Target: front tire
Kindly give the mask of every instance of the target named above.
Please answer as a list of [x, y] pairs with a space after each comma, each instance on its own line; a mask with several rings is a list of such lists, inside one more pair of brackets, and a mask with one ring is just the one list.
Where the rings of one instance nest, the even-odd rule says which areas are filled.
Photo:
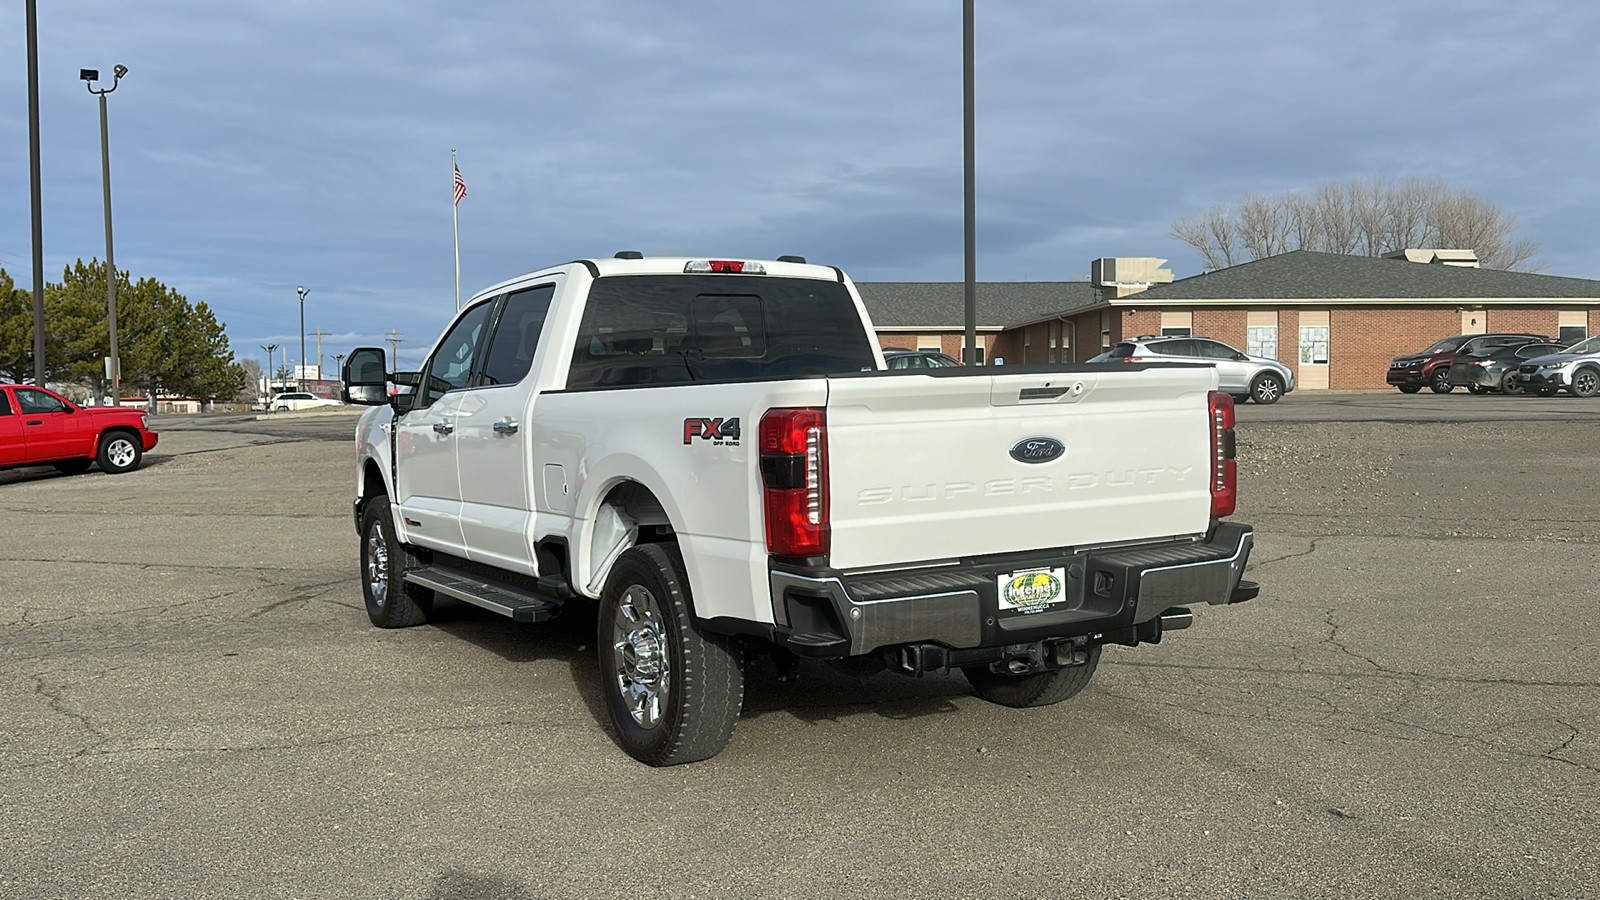
[[367, 500], [362, 518], [360, 563], [366, 609], [372, 624], [384, 628], [409, 627], [426, 623], [432, 611], [434, 595], [432, 590], [404, 581], [405, 569], [416, 565], [416, 558], [396, 539], [389, 498], [381, 495]]
[[1086, 664], [1046, 672], [1018, 675], [997, 674], [986, 667], [973, 667], [962, 669], [963, 673], [977, 694], [984, 699], [997, 704], [1014, 708], [1035, 708], [1059, 703], [1075, 695], [1088, 685], [1097, 667], [1102, 647], [1096, 646], [1088, 650], [1088, 660]]
[[125, 432], [118, 431], [108, 433], [102, 437], [97, 457], [100, 468], [108, 474], [120, 474], [133, 471], [138, 468], [142, 460], [142, 448], [138, 438]]
[[1502, 379], [1500, 387], [1501, 392], [1508, 395], [1514, 395], [1523, 393], [1523, 386], [1517, 379], [1517, 374], [1514, 370], [1506, 373]]
[[1430, 379], [1429, 387], [1432, 392], [1440, 394], [1449, 393], [1454, 389], [1454, 385], [1451, 384], [1448, 379], [1450, 367], [1442, 366], [1435, 370]]
[[721, 751], [731, 738], [742, 707], [744, 678], [740, 655], [729, 638], [700, 632], [695, 623], [680, 551], [675, 545], [644, 544], [626, 550], [615, 562], [602, 594], [597, 632], [598, 655], [606, 704], [617, 743], [634, 759], [652, 766], [667, 766], [707, 759]]
[[1569, 386], [1569, 392], [1576, 397], [1591, 397], [1600, 392], [1600, 373], [1593, 369], [1584, 368], [1576, 371]]
[[1284, 393], [1285, 382], [1280, 376], [1270, 373], [1265, 373], [1258, 376], [1251, 384], [1251, 397], [1256, 403], [1264, 405], [1275, 403]]
[[1399, 391], [1405, 394], [1415, 394], [1421, 391], [1421, 385], [1397, 385]]
[[1489, 393], [1490, 389], [1485, 386], [1477, 384], [1466, 385], [1469, 393], [1476, 395], [1483, 395]]

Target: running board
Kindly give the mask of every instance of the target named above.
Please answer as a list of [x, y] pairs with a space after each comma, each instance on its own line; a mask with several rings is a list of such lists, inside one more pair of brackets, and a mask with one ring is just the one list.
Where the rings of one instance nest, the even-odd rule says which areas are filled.
[[551, 620], [561, 611], [561, 600], [498, 582], [491, 583], [474, 574], [437, 564], [429, 567], [405, 572], [405, 580], [445, 595], [508, 617], [518, 622], [530, 623]]

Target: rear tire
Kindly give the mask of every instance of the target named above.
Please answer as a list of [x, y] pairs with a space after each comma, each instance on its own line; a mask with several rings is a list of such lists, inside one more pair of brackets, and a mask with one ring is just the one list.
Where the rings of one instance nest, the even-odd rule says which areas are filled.
[[362, 517], [360, 565], [366, 609], [372, 624], [384, 628], [409, 627], [426, 623], [433, 607], [434, 591], [404, 581], [405, 569], [417, 567], [418, 561], [396, 538], [389, 498], [380, 494], [367, 501]]
[[1490, 389], [1488, 387], [1476, 384], [1467, 385], [1468, 392], [1475, 395], [1483, 395], [1489, 393]]
[[1517, 380], [1515, 370], [1506, 373], [1502, 379], [1500, 387], [1501, 392], [1508, 395], [1522, 394], [1523, 390], [1521, 383]]
[[680, 552], [675, 545], [643, 544], [626, 550], [614, 563], [601, 598], [597, 634], [598, 656], [605, 701], [617, 744], [636, 760], [652, 766], [667, 766], [707, 759], [719, 753], [730, 740], [742, 707], [745, 674], [740, 656], [730, 637], [701, 632], [695, 622]]
[[1247, 393], [1242, 394], [1233, 394], [1231, 395], [1236, 404], [1241, 404], [1245, 403], [1249, 400], [1251, 395]]
[[1397, 385], [1399, 391], [1405, 394], [1415, 394], [1421, 391], [1421, 385]]
[[139, 438], [124, 431], [113, 431], [102, 436], [97, 456], [100, 469], [109, 474], [122, 474], [137, 469], [142, 461], [142, 446]]
[[978, 695], [984, 699], [997, 704], [1014, 708], [1035, 708], [1059, 703], [1075, 695], [1088, 685], [1097, 667], [1102, 647], [1096, 646], [1088, 650], [1088, 662], [1084, 665], [1044, 672], [1020, 675], [1004, 675], [995, 673], [986, 667], [963, 668], [963, 673]]
[[1455, 386], [1448, 381], [1450, 367], [1446, 366], [1442, 366], [1435, 370], [1430, 379], [1429, 388], [1435, 393], [1442, 394], [1451, 392]]

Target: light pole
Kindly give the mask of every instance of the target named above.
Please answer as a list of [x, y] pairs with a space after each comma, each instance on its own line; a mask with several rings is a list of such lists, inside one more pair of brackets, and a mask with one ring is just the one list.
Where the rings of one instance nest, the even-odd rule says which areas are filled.
[[98, 96], [101, 139], [106, 251], [107, 300], [109, 333], [109, 366], [112, 383], [112, 405], [120, 405], [120, 360], [118, 348], [116, 287], [117, 271], [114, 263], [107, 109], [106, 95], [114, 91], [128, 70], [124, 65], [115, 65], [113, 84], [108, 88], [97, 89], [92, 85], [100, 79], [98, 69], [81, 69], [80, 75], [90, 93]]
[[[336, 376], [341, 382], [344, 376], [342, 370], [342, 361], [346, 354], [342, 353], [335, 353], [334, 356], [336, 363]], [[341, 390], [341, 398], [343, 397], [342, 388]]]
[[263, 408], [265, 411], [266, 402], [270, 400], [272, 384], [272, 355], [279, 346], [275, 343], [272, 343], [264, 345], [260, 345], [267, 355], [267, 366], [263, 373], [263, 385], [264, 389], [263, 404]]
[[304, 286], [297, 286], [296, 290], [300, 301], [300, 352], [299, 363], [296, 369], [296, 384], [298, 390], [304, 391], [303, 376], [303, 369], [305, 365], [305, 340], [304, 317], [304, 301], [309, 292]]

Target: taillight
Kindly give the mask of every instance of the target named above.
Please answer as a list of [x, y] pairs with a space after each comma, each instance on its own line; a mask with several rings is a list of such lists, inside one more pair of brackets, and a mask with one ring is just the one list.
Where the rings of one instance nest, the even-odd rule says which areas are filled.
[[825, 411], [820, 407], [771, 409], [764, 414], [759, 425], [760, 470], [762, 475], [767, 552], [774, 555], [799, 557], [822, 556], [828, 554], [830, 537], [827, 483]]
[[1130, 356], [1126, 357], [1122, 357], [1122, 361], [1126, 363], [1134, 363], [1143, 362], [1142, 357], [1136, 356]]
[[1234, 400], [1228, 392], [1210, 391], [1209, 396], [1209, 408], [1211, 455], [1211, 478], [1210, 482], [1211, 502], [1210, 514], [1212, 518], [1222, 518], [1230, 515], [1235, 511], [1237, 499], [1237, 485], [1235, 424], [1236, 420]]

